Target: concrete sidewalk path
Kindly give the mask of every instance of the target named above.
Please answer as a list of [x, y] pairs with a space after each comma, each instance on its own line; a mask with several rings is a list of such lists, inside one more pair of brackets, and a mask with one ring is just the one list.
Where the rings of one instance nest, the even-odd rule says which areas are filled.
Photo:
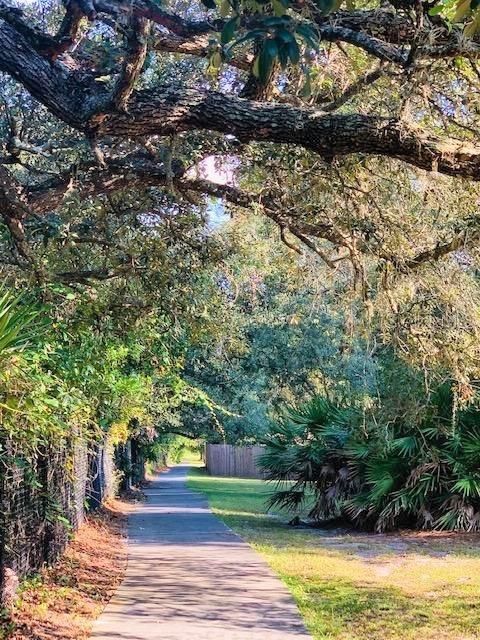
[[102, 640], [309, 640], [295, 604], [286, 588], [255, 551], [212, 514], [204, 497], [186, 487], [187, 466], [179, 465], [156, 477], [146, 490], [148, 498], [129, 518], [129, 558], [126, 576], [117, 593], [94, 626], [92, 638]]

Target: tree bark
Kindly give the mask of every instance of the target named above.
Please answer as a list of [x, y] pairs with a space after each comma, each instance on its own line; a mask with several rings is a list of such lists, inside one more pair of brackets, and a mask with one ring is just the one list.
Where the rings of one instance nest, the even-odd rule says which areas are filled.
[[[0, 21], [0, 68], [23, 84], [29, 92], [56, 116], [71, 126], [91, 136], [106, 135], [129, 138], [143, 138], [150, 135], [165, 135], [200, 129], [234, 135], [242, 141], [258, 141], [297, 145], [319, 154], [329, 161], [335, 157], [357, 153], [380, 155], [398, 159], [425, 170], [436, 170], [445, 174], [480, 180], [480, 148], [454, 140], [445, 140], [426, 133], [414, 125], [400, 120], [360, 114], [328, 114], [317, 109], [252, 101], [213, 91], [170, 85], [133, 93], [129, 97], [128, 114], [117, 111], [112, 104], [112, 95], [94, 77], [84, 72], [69, 70], [58, 61], [48, 60], [37, 51], [27, 38], [8, 23]], [[130, 94], [131, 85], [130, 78], [127, 93]]]
[[480, 149], [456, 140], [447, 140], [427, 135], [418, 127], [399, 120], [358, 114], [327, 114], [317, 109], [292, 107], [287, 105], [254, 102], [216, 92], [183, 87], [163, 86], [151, 91], [139, 92], [131, 103], [128, 117], [122, 114], [107, 114], [99, 126], [98, 133], [119, 136], [165, 135], [195, 129], [201, 129], [233, 134], [242, 141], [260, 141], [298, 145], [315, 152], [330, 160], [335, 157], [359, 153], [386, 156], [402, 160], [422, 169], [480, 180]]

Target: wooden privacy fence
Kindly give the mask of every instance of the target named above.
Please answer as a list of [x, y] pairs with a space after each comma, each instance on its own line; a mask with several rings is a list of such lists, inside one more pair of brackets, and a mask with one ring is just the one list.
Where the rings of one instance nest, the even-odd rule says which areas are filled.
[[205, 464], [208, 471], [212, 475], [232, 477], [255, 478], [263, 478], [264, 476], [257, 463], [257, 457], [264, 452], [264, 446], [260, 445], [244, 446], [239, 446], [224, 444], [205, 444]]

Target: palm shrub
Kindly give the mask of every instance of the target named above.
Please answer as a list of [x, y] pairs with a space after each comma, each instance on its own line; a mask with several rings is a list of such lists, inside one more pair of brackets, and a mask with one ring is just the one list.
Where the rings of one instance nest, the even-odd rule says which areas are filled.
[[309, 516], [317, 520], [338, 517], [341, 513], [343, 503], [357, 490], [358, 478], [351, 474], [345, 454], [346, 448], [354, 433], [355, 414], [352, 410], [340, 407], [324, 397], [317, 397], [298, 409], [291, 408], [286, 411], [284, 418], [277, 426], [275, 433], [267, 436], [265, 453], [260, 457], [259, 462], [266, 474], [266, 479], [277, 483], [277, 489], [271, 498], [271, 506], [279, 506], [294, 511], [299, 511], [308, 507]]
[[427, 410], [417, 424], [399, 417], [385, 424], [365, 424], [358, 412], [337, 406], [324, 399], [318, 399], [295, 411], [289, 411], [286, 418], [267, 442], [266, 452], [261, 461], [269, 479], [281, 484], [273, 496], [272, 503], [293, 510], [303, 509], [310, 499], [308, 515], [316, 520], [340, 516], [357, 527], [379, 531], [384, 531], [406, 526], [426, 529], [480, 531], [480, 410], [473, 404], [456, 411], [451, 385], [443, 385], [431, 398]]

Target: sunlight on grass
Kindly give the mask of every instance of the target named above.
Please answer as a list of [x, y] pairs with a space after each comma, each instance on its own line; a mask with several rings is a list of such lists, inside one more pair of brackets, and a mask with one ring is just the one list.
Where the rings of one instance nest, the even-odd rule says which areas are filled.
[[399, 535], [372, 535], [333, 530], [319, 530], [292, 528], [285, 524], [288, 518], [277, 511], [266, 514], [266, 503], [273, 488], [258, 480], [210, 477], [201, 469], [192, 469], [189, 476], [189, 487], [206, 494], [213, 511], [255, 548], [287, 584], [295, 598], [310, 631], [316, 640], [412, 640], [418, 638], [429, 640], [471, 640], [480, 638], [480, 560], [479, 537], [474, 535], [450, 535], [403, 533]]
[[181, 462], [187, 464], [195, 466], [203, 466], [203, 461], [202, 463], [200, 452], [198, 451], [187, 449], [183, 454], [181, 458]]

